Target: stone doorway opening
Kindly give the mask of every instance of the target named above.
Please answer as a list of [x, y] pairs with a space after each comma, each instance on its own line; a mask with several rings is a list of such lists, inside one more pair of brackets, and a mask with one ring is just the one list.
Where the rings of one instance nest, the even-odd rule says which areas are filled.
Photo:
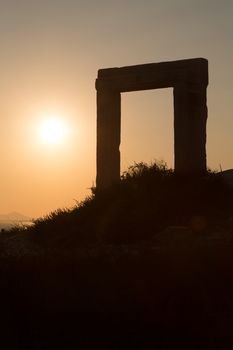
[[174, 119], [173, 92], [173, 88], [165, 88], [156, 90], [147, 90], [123, 93], [121, 95], [121, 142], [120, 146], [121, 160], [121, 173], [128, 169], [129, 166], [142, 161], [146, 163], [150, 163], [154, 161], [165, 161], [169, 167], [174, 168], [174, 129], [173, 125]]

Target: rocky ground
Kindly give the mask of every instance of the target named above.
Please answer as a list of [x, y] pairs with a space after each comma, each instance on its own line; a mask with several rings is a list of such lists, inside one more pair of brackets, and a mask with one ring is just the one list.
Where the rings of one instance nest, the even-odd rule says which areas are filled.
[[[87, 258], [93, 256], [109, 256], [110, 260], [115, 255], [134, 254], [132, 255], [142, 254], [143, 251], [159, 250], [165, 247], [174, 247], [174, 249], [181, 247], [190, 247], [229, 246], [233, 246], [233, 217], [229, 217], [227, 220], [212, 227], [206, 227], [205, 222], [203, 228], [203, 219], [201, 218], [195, 218], [195, 222], [189, 226], [169, 226], [154, 235], [151, 239], [128, 244], [95, 244], [78, 246], [72, 250], [72, 254], [77, 258]], [[52, 251], [44, 247], [36, 240], [32, 236], [32, 234], [25, 231], [17, 232], [13, 231], [4, 231], [0, 233], [0, 258], [22, 258], [43, 256], [55, 252], [59, 255], [70, 256], [71, 254], [70, 249], [60, 249], [56, 251], [56, 247], [53, 247]]]

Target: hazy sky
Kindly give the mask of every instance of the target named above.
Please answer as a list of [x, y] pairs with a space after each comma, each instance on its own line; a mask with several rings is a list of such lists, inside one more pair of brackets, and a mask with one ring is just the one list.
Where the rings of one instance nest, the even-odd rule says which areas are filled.
[[[208, 89], [208, 111], [209, 109], [207, 144], [208, 165], [213, 168], [233, 168], [233, 44], [233, 0], [227, 0], [139, 0], [91, 0], [0, 0], [0, 155], [1, 159], [0, 186], [0, 214], [15, 210], [31, 216], [43, 215], [59, 207], [66, 207], [74, 205], [76, 200], [83, 199], [95, 181], [96, 115], [96, 96], [94, 84], [98, 68], [103, 68], [196, 57], [206, 57], [209, 61], [210, 83]], [[154, 159], [162, 159], [173, 166], [173, 106], [172, 89], [159, 90], [122, 94], [122, 170], [135, 161], [150, 161]], [[51, 114], [62, 117], [69, 132], [60, 144], [54, 145], [43, 143], [38, 134], [41, 121]]]

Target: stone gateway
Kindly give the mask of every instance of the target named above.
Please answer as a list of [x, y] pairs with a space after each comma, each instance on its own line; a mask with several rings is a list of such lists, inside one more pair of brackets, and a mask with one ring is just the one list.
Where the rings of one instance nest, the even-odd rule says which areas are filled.
[[206, 92], [208, 81], [208, 61], [203, 58], [196, 58], [176, 61], [139, 65], [116, 68], [100, 69], [96, 80], [97, 100], [97, 172], [96, 185], [98, 190], [105, 188], [120, 180], [120, 161], [121, 123], [121, 93], [133, 91], [173, 87], [174, 105], [174, 156], [175, 172], [180, 174], [189, 175], [197, 175], [206, 172], [206, 127], [207, 115]]

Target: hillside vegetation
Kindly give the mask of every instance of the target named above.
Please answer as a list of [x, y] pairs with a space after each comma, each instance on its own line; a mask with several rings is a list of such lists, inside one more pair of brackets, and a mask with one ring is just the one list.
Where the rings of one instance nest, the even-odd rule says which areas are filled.
[[[224, 181], [221, 175], [209, 171], [206, 175], [198, 177], [178, 176], [163, 163], [154, 163], [150, 165], [143, 163], [137, 163], [132, 166], [122, 175], [120, 183], [100, 192], [93, 188], [92, 195], [71, 209], [60, 209], [42, 218], [35, 220], [35, 225], [25, 230], [36, 242], [45, 247], [72, 250], [84, 244], [129, 244], [141, 241], [149, 240], [168, 227], [175, 226], [186, 227], [196, 234], [204, 233], [211, 230], [217, 226], [226, 225], [231, 219], [233, 215], [233, 200], [232, 191]], [[23, 230], [16, 227], [15, 232]]]

